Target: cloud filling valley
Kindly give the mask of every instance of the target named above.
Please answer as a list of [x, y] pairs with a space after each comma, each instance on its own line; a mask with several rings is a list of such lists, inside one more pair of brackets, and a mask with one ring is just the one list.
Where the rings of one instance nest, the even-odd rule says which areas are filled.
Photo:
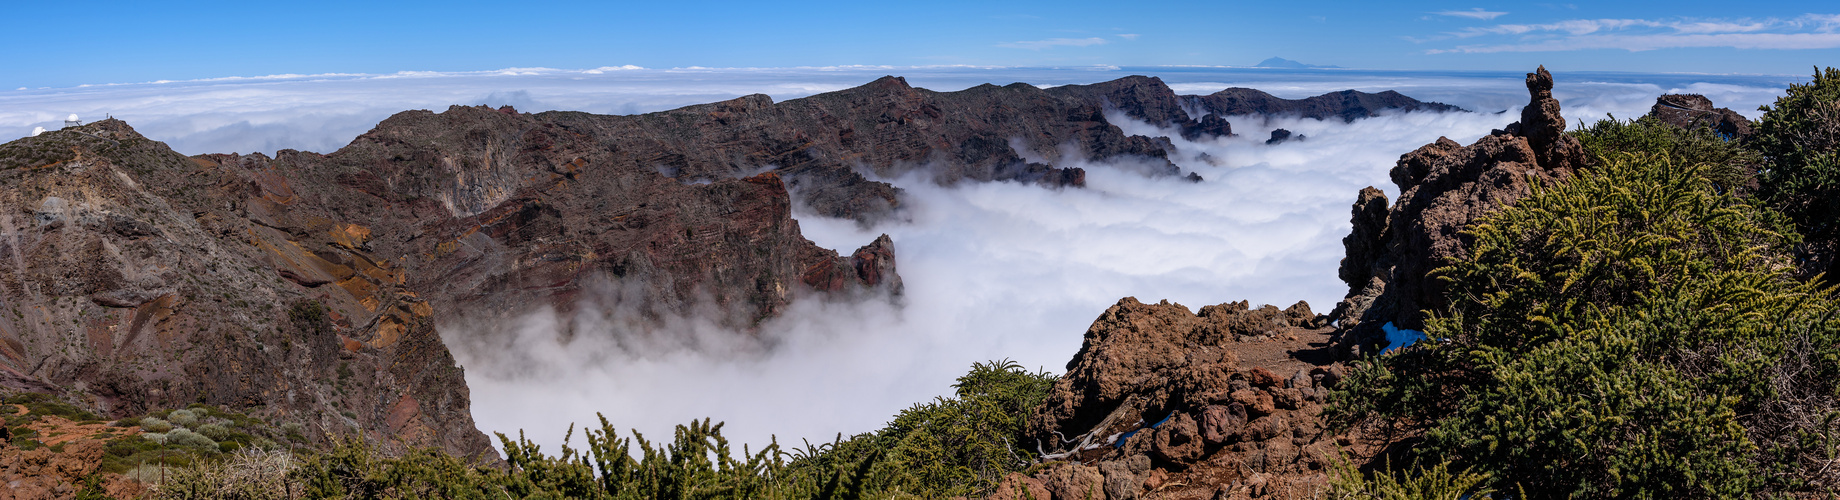
[[[1448, 102], [1477, 112], [1390, 114], [1349, 123], [1282, 117], [1228, 116], [1238, 136], [1196, 141], [1114, 114], [1107, 118], [1130, 134], [1171, 136], [1175, 163], [1206, 178], [1200, 183], [1146, 176], [1129, 165], [1075, 162], [1088, 171], [1086, 189], [1053, 189], [1008, 182], [938, 185], [919, 175], [886, 180], [907, 191], [902, 216], [867, 228], [797, 209], [794, 213], [807, 239], [845, 254], [885, 233], [892, 237], [906, 293], [897, 300], [878, 295], [843, 301], [800, 300], [752, 333], [728, 331], [697, 317], [669, 318], [662, 327], [638, 327], [617, 307], [620, 283], [596, 292], [611, 305], [568, 319], [551, 310], [509, 311], [507, 321], [439, 326], [467, 376], [476, 421], [484, 432], [525, 433], [552, 452], [569, 424], [587, 424], [600, 412], [619, 428], [636, 428], [655, 440], [691, 419], [725, 420], [728, 437], [758, 447], [774, 435], [786, 446], [875, 430], [901, 409], [951, 392], [950, 383], [974, 362], [1001, 359], [1058, 373], [1078, 348], [1089, 322], [1122, 297], [1200, 306], [1240, 300], [1286, 307], [1302, 299], [1325, 314], [1347, 289], [1336, 277], [1352, 201], [1361, 187], [1374, 186], [1398, 196], [1386, 174], [1400, 155], [1443, 136], [1466, 144], [1515, 120], [1527, 97], [1518, 74], [1204, 68], [932, 68], [656, 69], [613, 67], [588, 70], [513, 69], [494, 72], [373, 75], [301, 75], [185, 82], [160, 82], [0, 92], [0, 134], [29, 135], [36, 126], [55, 129], [70, 112], [92, 121], [110, 114], [187, 154], [295, 149], [331, 152], [395, 111], [456, 105], [512, 105], [523, 111], [570, 110], [628, 115], [764, 92], [778, 101], [855, 86], [884, 74], [904, 75], [915, 86], [948, 92], [983, 83], [1085, 84], [1143, 72], [1161, 77], [1180, 94], [1206, 94], [1231, 86], [1254, 87], [1289, 99], [1342, 90], [1396, 90], [1421, 100]], [[1570, 121], [1640, 117], [1661, 93], [1699, 93], [1753, 118], [1797, 76], [1558, 74], [1556, 92]], [[1264, 139], [1278, 127], [1308, 138], [1267, 146]], [[576, 334], [564, 339], [556, 333], [574, 321]]]

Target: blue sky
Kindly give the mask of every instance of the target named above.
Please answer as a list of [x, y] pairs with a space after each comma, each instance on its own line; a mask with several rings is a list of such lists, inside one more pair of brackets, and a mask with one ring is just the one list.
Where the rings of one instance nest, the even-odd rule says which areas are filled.
[[1310, 63], [1358, 68], [1420, 70], [1521, 70], [1537, 64], [1570, 71], [1607, 71], [1808, 74], [1812, 65], [1840, 63], [1840, 6], [1821, 1], [1599, 3], [1166, 2], [1135, 8], [1120, 2], [818, 2], [784, 5], [749, 2], [230, 2], [101, 2], [24, 2], [8, 5], [13, 41], [0, 50], [0, 89], [281, 74], [488, 70], [515, 67], [587, 68], [632, 65], [650, 68], [869, 65], [915, 66], [942, 65], [1057, 66], [1251, 65], [1273, 55]]

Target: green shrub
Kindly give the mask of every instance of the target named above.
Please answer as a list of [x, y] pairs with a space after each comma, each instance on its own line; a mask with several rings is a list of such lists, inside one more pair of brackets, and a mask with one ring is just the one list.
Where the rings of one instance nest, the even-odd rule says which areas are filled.
[[220, 441], [226, 439], [231, 435], [232, 431], [228, 426], [222, 423], [207, 423], [197, 427], [196, 432], [212, 439]]
[[26, 406], [29, 413], [34, 416], [55, 415], [69, 420], [81, 422], [101, 419], [89, 411], [71, 405], [46, 394], [34, 393], [22, 393], [7, 397], [0, 401], [9, 405], [17, 404]]
[[1344, 459], [1330, 463], [1328, 484], [1319, 497], [1331, 500], [1478, 500], [1494, 498], [1494, 491], [1481, 485], [1488, 479], [1488, 475], [1467, 470], [1452, 473], [1448, 462], [1438, 464], [1428, 469], [1416, 467], [1409, 471], [1396, 474], [1388, 468], [1366, 476], [1350, 462]]
[[218, 443], [208, 437], [190, 430], [182, 428], [176, 428], [165, 434], [164, 444], [168, 444], [174, 446], [180, 446], [215, 449], [218, 447]]
[[167, 414], [166, 419], [175, 425], [187, 428], [191, 428], [199, 424], [199, 418], [196, 412], [188, 409], [180, 409], [171, 411]]
[[139, 420], [139, 425], [144, 431], [158, 433], [168, 432], [174, 428], [173, 424], [165, 420], [154, 417], [146, 417]]
[[1020, 437], [1024, 417], [1044, 399], [1055, 378], [1042, 373], [1031, 373], [1008, 361], [975, 364], [956, 384], [956, 395], [906, 410], [880, 431], [786, 453], [775, 443], [759, 450], [734, 450], [721, 433], [722, 425], [703, 420], [676, 427], [670, 441], [654, 443], [635, 431], [626, 439], [602, 417], [598, 427], [584, 431], [588, 446], [581, 451], [565, 445], [557, 455], [547, 455], [521, 435], [516, 440], [499, 434], [509, 468], [502, 470], [472, 466], [458, 458], [433, 450], [415, 450], [399, 457], [386, 457], [361, 442], [339, 440], [330, 451], [305, 456], [285, 484], [298, 486], [306, 497], [483, 499], [488, 498], [882, 498], [908, 496], [935, 498], [987, 492], [1002, 475], [1031, 466], [1030, 456], [1009, 446]]
[[1664, 123], [1651, 117], [1622, 121], [1612, 118], [1581, 128], [1573, 134], [1584, 146], [1588, 154], [1596, 158], [1613, 158], [1622, 153], [1645, 154], [1676, 165], [1693, 165], [1703, 168], [1704, 175], [1719, 192], [1743, 192], [1763, 162], [1762, 154], [1719, 135], [1708, 126], [1685, 129]]
[[335, 331], [326, 307], [316, 300], [303, 300], [294, 304], [289, 311], [290, 322], [301, 332], [311, 337], [328, 335]]
[[1033, 464], [1033, 454], [1016, 444], [1025, 442], [1024, 429], [1027, 415], [1044, 401], [1056, 378], [1046, 373], [1030, 372], [1006, 360], [987, 363], [976, 363], [966, 375], [957, 378], [955, 398], [939, 398], [930, 403], [918, 404], [900, 413], [885, 428], [872, 435], [858, 437], [833, 449], [846, 461], [867, 459], [874, 453], [882, 454], [866, 479], [870, 491], [900, 491], [935, 497], [989, 494], [1008, 473], [1022, 470]]
[[1808, 240], [1811, 271], [1828, 273], [1829, 282], [1840, 279], [1840, 223], [1840, 69], [1828, 67], [1823, 71], [1817, 70], [1809, 84], [1790, 85], [1785, 96], [1776, 99], [1774, 106], [1764, 106], [1759, 109], [1765, 112], [1758, 123], [1756, 138], [1751, 145], [1766, 158], [1766, 168], [1759, 174], [1760, 194], [1797, 223]]
[[[1535, 186], [1531, 195], [1471, 226], [1471, 254], [1436, 273], [1447, 282], [1451, 307], [1427, 324], [1427, 347], [1361, 362], [1333, 398], [1329, 416], [1344, 426], [1369, 418], [1399, 419], [1423, 430], [1424, 441], [1412, 450], [1424, 463], [1449, 463], [1489, 475], [1491, 484], [1524, 486], [1528, 497], [1743, 497], [1753, 491], [1804, 491], [1826, 481], [1816, 461], [1803, 459], [1829, 444], [1792, 436], [1814, 436], [1822, 416], [1833, 414], [1839, 335], [1830, 293], [1794, 279], [1787, 251], [1797, 238], [1777, 214], [1717, 186], [1710, 161], [1677, 162], [1666, 152], [1616, 152], [1558, 186]], [[1807, 369], [1783, 370], [1794, 363]]]

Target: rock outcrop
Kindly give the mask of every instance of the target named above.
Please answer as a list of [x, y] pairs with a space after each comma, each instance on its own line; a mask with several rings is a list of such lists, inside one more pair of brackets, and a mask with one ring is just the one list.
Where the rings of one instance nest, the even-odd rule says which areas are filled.
[[1209, 112], [1227, 116], [1242, 115], [1286, 115], [1317, 119], [1339, 118], [1348, 121], [1376, 116], [1382, 111], [1399, 112], [1421, 111], [1442, 112], [1463, 111], [1462, 108], [1441, 103], [1420, 101], [1391, 90], [1375, 93], [1347, 90], [1300, 99], [1283, 99], [1255, 89], [1234, 87], [1205, 96], [1187, 96], [1194, 102]]
[[1749, 119], [1728, 108], [1716, 108], [1710, 99], [1698, 94], [1667, 94], [1659, 97], [1648, 115], [1664, 123], [1687, 129], [1705, 127], [1723, 136], [1734, 139], [1748, 138], [1753, 132], [1753, 124]]
[[6, 188], [0, 190], [0, 252], [7, 264], [0, 271], [0, 300], [10, 309], [0, 317], [0, 370], [7, 390], [57, 394], [106, 415], [121, 417], [198, 402], [249, 409], [269, 421], [300, 423], [311, 438], [343, 434], [364, 435], [393, 451], [412, 446], [437, 446], [460, 456], [496, 459], [485, 436], [474, 427], [462, 374], [434, 330], [432, 306], [407, 286], [400, 256], [379, 253], [367, 244], [374, 238], [368, 227], [318, 213], [291, 213], [284, 209], [304, 201], [283, 175], [259, 163], [220, 164], [203, 158], [188, 158], [141, 136], [120, 120], [106, 120], [7, 143], [0, 151], [10, 167], [0, 171]]
[[[398, 113], [334, 153], [179, 155], [114, 119], [0, 144], [0, 271], [0, 382], [7, 390], [53, 394], [111, 417], [204, 401], [278, 422], [299, 422], [311, 439], [359, 434], [391, 451], [424, 445], [491, 461], [495, 453], [473, 424], [465, 381], [435, 327], [501, 319], [544, 307], [563, 313], [619, 308], [652, 318], [693, 314], [745, 332], [803, 295], [833, 299], [902, 294], [894, 241], [884, 236], [845, 256], [803, 238], [791, 209], [798, 203], [820, 214], [870, 222], [897, 212], [900, 191], [875, 179], [917, 174], [938, 182], [1019, 181], [1054, 187], [1083, 186], [1084, 171], [1063, 166], [1075, 160], [1133, 160], [1169, 177], [1200, 181], [1167, 161], [1170, 139], [1126, 134], [1106, 117], [1124, 116], [1196, 138], [1232, 134], [1222, 112], [1201, 111], [1153, 77], [1044, 89], [1022, 83], [934, 93], [889, 76], [861, 87], [778, 103], [762, 95], [644, 115], [613, 116], [466, 106]], [[1276, 337], [1317, 320], [1308, 310], [1251, 311], [1243, 305], [1212, 307], [1191, 322], [1216, 335], [1188, 343]], [[1131, 404], [1139, 414], [1182, 411], [1203, 424], [1214, 385], [1137, 396], [1094, 364], [1093, 383], [1121, 392], [1092, 401], [1062, 401], [1065, 408]], [[1165, 381], [1231, 359], [1191, 360], [1159, 360]], [[1092, 410], [1071, 411], [1049, 422], [1055, 429], [1092, 424]], [[1188, 443], [1171, 437], [1157, 460], [1182, 460]], [[1130, 490], [1107, 468], [1102, 488]]]
[[901, 203], [896, 189], [863, 174], [887, 179], [915, 173], [942, 183], [1003, 180], [1039, 183], [1050, 186], [1082, 186], [1084, 171], [1054, 166], [1081, 160], [1137, 159], [1159, 164], [1166, 175], [1180, 176], [1181, 170], [1167, 161], [1167, 141], [1127, 134], [1104, 118], [1108, 109], [1151, 124], [1206, 134], [1231, 133], [1224, 121], [1197, 122], [1188, 116], [1176, 94], [1158, 78], [1137, 76], [1091, 85], [1071, 85], [1042, 89], [1029, 84], [982, 85], [955, 92], [936, 92], [911, 86], [903, 78], [888, 76], [860, 87], [776, 103], [763, 94], [645, 115], [615, 116], [550, 111], [530, 118], [571, 133], [594, 147], [615, 152], [687, 182], [711, 181], [769, 168], [779, 172], [806, 205], [822, 215], [872, 221], [886, 216]]
[[1048, 460], [1061, 460], [1031, 477], [1011, 476], [998, 491], [1009, 499], [1038, 488], [1051, 492], [1052, 498], [1132, 499], [1137, 498], [1250, 498], [1284, 490], [1308, 496], [1327, 480], [1325, 466], [1341, 452], [1353, 460], [1366, 461], [1384, 450], [1390, 442], [1369, 436], [1364, 428], [1343, 436], [1327, 432], [1320, 416], [1324, 400], [1346, 370], [1330, 358], [1328, 343], [1332, 330], [1302, 302], [1287, 309], [1265, 306], [1253, 310], [1244, 301], [1204, 307], [1197, 314], [1176, 303], [1147, 304], [1126, 297], [1102, 314], [1087, 331], [1084, 343], [1045, 401], [1031, 416], [1027, 428]]
[[1279, 128], [1273, 130], [1265, 144], [1270, 145], [1275, 145], [1290, 141], [1303, 141], [1308, 137], [1301, 134], [1295, 134], [1287, 129]]
[[1371, 187], [1363, 190], [1353, 209], [1353, 231], [1344, 241], [1346, 252], [1339, 274], [1351, 291], [1331, 315], [1347, 333], [1341, 344], [1343, 357], [1380, 349], [1380, 326], [1389, 322], [1408, 329], [1423, 329], [1424, 311], [1440, 309], [1444, 303], [1441, 284], [1429, 274], [1450, 259], [1462, 258], [1470, 241], [1461, 232], [1474, 221], [1531, 193], [1529, 182], [1552, 182], [1566, 177], [1585, 162], [1582, 145], [1575, 138], [1562, 134], [1566, 125], [1557, 101], [1551, 97], [1552, 78], [1543, 67], [1526, 78], [1532, 101], [1522, 112], [1522, 120], [1466, 146], [1444, 138], [1402, 156], [1389, 174], [1402, 195], [1383, 215], [1378, 208], [1387, 204], [1384, 195]]
[[1468, 242], [1460, 232], [1472, 222], [1529, 194], [1531, 182], [1559, 182], [1585, 163], [1580, 142], [1563, 134], [1565, 123], [1551, 94], [1552, 77], [1542, 68], [1527, 78], [1531, 101], [1522, 121], [1465, 146], [1443, 138], [1403, 156], [1390, 174], [1403, 194], [1392, 206], [1381, 190], [1364, 188], [1351, 211], [1353, 230], [1344, 240], [1346, 255], [1337, 273], [1351, 288], [1330, 316], [1315, 316], [1303, 302], [1284, 310], [1269, 306], [1251, 310], [1244, 302], [1203, 307], [1198, 314], [1176, 303], [1147, 304], [1126, 297], [1101, 315], [1086, 332], [1084, 344], [1028, 422], [1028, 433], [1048, 463], [1032, 476], [1011, 475], [997, 491], [1006, 499], [1046, 490], [1053, 499], [1217, 498], [1314, 498], [1326, 482], [1330, 463], [1344, 459], [1369, 467], [1414, 439], [1409, 430], [1390, 422], [1367, 422], [1337, 433], [1326, 428], [1321, 415], [1326, 397], [1347, 375], [1346, 359], [1385, 345], [1366, 333], [1390, 321], [1406, 328], [1421, 328], [1420, 310], [1441, 307], [1442, 296], [1427, 273], [1447, 259], [1463, 257]]

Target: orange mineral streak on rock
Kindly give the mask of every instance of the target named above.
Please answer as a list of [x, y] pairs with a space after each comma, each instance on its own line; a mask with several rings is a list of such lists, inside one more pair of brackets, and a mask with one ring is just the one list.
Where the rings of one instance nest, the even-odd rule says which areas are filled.
[[379, 300], [374, 296], [378, 291], [378, 286], [359, 274], [340, 281], [336, 284], [356, 299], [368, 311], [375, 312], [379, 304]]
[[381, 349], [396, 344], [408, 330], [409, 326], [397, 316], [393, 314], [387, 314], [379, 318], [374, 339], [368, 343], [371, 347]]
[[361, 249], [365, 243], [371, 239], [371, 229], [355, 224], [335, 224], [334, 229], [329, 232], [332, 244], [354, 251]]

